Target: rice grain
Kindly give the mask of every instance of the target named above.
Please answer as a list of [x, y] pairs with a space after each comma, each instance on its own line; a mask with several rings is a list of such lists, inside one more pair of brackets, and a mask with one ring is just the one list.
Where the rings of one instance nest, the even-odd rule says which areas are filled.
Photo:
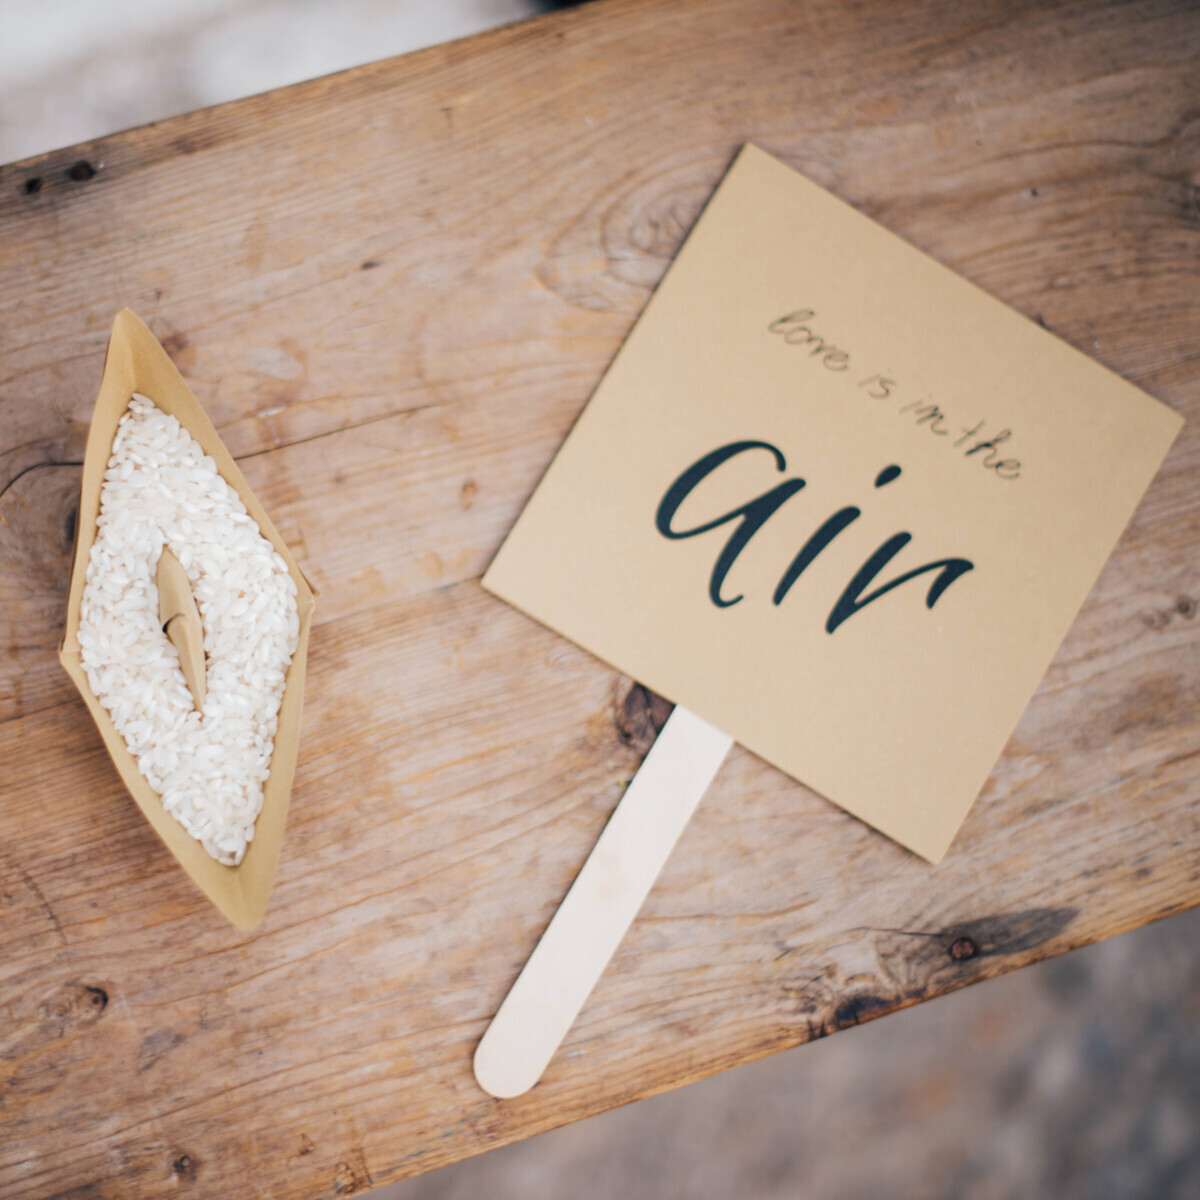
[[[174, 417], [162, 412], [148, 398], [135, 394], [119, 423], [101, 492], [101, 510], [86, 572], [78, 638], [88, 682], [168, 812], [219, 862], [236, 866], [252, 839], [270, 764], [286, 673], [297, 645], [299, 626], [296, 586], [282, 557], [260, 531], [234, 489], [218, 474], [215, 463]], [[196, 711], [175, 648], [160, 625], [155, 571], [164, 546], [170, 549], [184, 568], [197, 603], [204, 632], [207, 694], [203, 711]]]

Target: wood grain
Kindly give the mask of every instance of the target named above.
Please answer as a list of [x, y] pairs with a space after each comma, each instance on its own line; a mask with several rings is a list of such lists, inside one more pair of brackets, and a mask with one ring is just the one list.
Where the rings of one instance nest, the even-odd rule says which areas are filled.
[[[1200, 650], [1200, 492], [1200, 24], [1190, 3], [1074, 4], [605, 2], [0, 168], [0, 1060], [0, 1193], [20, 1197], [333, 1196], [363, 1191], [815, 1037], [1200, 903]], [[934, 256], [1192, 418], [1080, 616], [946, 860], [932, 868], [744, 752], [735, 749], [547, 1076], [528, 1096], [500, 1103], [479, 1091], [470, 1070], [473, 1047], [585, 857], [665, 714], [632, 683], [480, 591], [478, 577], [738, 147], [751, 138]], [[62, 618], [81, 444], [114, 311], [136, 309], [170, 349], [307, 573], [322, 589], [296, 790], [273, 903], [259, 932], [238, 937], [178, 872], [122, 789], [83, 708], [52, 658]]]

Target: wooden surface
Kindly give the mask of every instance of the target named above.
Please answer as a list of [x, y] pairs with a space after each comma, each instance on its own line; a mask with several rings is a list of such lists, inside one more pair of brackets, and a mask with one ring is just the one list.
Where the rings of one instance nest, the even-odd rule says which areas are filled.
[[[28, 1197], [312, 1197], [350, 1194], [647, 1095], [1185, 908], [1200, 901], [1200, 678], [1196, 611], [1200, 598], [1200, 19], [1191, 4], [604, 3], [0, 169], [0, 1053], [0, 1195]], [[737, 148], [749, 138], [1191, 418], [944, 862], [933, 868], [736, 748], [543, 1083], [513, 1102], [489, 1099], [471, 1077], [472, 1049], [596, 838], [665, 713], [638, 688], [481, 591], [476, 581]], [[54, 653], [63, 613], [80, 450], [113, 313], [129, 303], [163, 339], [322, 595], [295, 792], [273, 903], [259, 932], [239, 937], [188, 883], [127, 797]]]

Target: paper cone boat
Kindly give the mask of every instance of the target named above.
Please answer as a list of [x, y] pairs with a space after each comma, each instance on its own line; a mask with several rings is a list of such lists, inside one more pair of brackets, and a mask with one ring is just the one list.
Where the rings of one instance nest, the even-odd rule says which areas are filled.
[[[315, 593], [184, 380], [154, 336], [130, 310], [124, 308], [115, 319], [86, 447], [65, 631], [58, 656], [86, 702], [125, 785], [160, 838], [198, 887], [237, 928], [248, 931], [258, 924], [265, 912], [283, 836], [298, 750], [308, 639]], [[96, 537], [102, 485], [118, 424], [135, 392], [148, 396], [161, 411], [174, 416], [215, 462], [218, 472], [237, 493], [262, 534], [281, 556], [297, 588], [298, 642], [286, 677], [269, 771], [252, 840], [238, 866], [220, 865], [166, 810], [158, 793], [149, 785], [106, 710], [93, 693], [82, 665], [78, 635], [87, 564]], [[181, 619], [170, 632], [181, 653], [181, 664], [187, 662], [185, 641], [194, 635]], [[186, 669], [189, 687], [196, 693], [195, 671]], [[163, 595], [170, 594], [159, 575]]]

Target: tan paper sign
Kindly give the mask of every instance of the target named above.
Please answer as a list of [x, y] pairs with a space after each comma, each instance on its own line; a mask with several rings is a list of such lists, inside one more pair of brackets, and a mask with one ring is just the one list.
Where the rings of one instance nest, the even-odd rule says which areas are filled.
[[756, 753], [931, 861], [942, 857], [1183, 421], [1178, 415], [985, 294], [760, 150], [748, 145], [718, 190], [484, 578], [491, 591], [727, 733]]

